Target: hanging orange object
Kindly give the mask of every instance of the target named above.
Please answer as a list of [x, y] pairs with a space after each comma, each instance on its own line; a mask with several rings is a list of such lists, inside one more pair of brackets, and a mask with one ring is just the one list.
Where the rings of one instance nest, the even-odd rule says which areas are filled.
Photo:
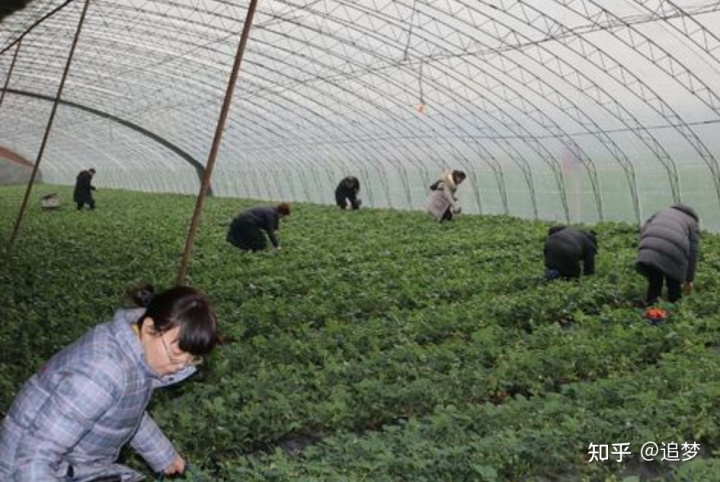
[[416, 108], [419, 113], [421, 114], [425, 114], [426, 110], [426, 104], [421, 102], [422, 103], [417, 104]]

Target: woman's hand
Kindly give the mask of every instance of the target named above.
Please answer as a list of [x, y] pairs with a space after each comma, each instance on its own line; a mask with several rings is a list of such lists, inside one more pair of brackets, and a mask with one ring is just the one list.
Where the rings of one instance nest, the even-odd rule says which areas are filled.
[[184, 459], [178, 454], [169, 467], [164, 470], [164, 475], [170, 475], [181, 474], [185, 471], [186, 463]]

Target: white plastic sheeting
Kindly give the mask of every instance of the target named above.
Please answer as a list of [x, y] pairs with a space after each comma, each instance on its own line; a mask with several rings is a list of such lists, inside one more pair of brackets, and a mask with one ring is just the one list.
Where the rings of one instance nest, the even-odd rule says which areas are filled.
[[[681, 200], [697, 207], [707, 228], [720, 230], [720, 135], [720, 1], [568, 0], [342, 0], [288, 1], [264, 0], [259, 2], [214, 173], [213, 192], [220, 195], [330, 203], [336, 182], [349, 173], [361, 178], [366, 206], [421, 208], [429, 185], [446, 166], [466, 170], [471, 175], [460, 191], [465, 211], [573, 221], [624, 220], [639, 222], [659, 207]], [[248, 3], [236, 0], [92, 0], [41, 167], [45, 182], [71, 183], [80, 169], [96, 167], [96, 185], [155, 191], [198, 192], [198, 171], [207, 159]], [[27, 7], [0, 22], [0, 86], [9, 83], [0, 109], [0, 145], [27, 159], [35, 160], [84, 1], [80, 0], [31, 0]]]

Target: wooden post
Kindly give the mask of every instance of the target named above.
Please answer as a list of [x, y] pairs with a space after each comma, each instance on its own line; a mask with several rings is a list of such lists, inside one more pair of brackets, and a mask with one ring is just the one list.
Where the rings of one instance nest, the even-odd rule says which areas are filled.
[[9, 262], [11, 255], [13, 246], [18, 233], [19, 229], [36, 176], [44, 153], [55, 116], [69, 71], [88, 8], [90, 0], [86, 0], [83, 8], [64, 70], [48, 121], [41, 145], [37, 157], [24, 197], [21, 207], [16, 220], [12, 234], [7, 243], [6, 248], [6, 258]]
[[0, 108], [1, 108], [9, 83], [16, 61], [21, 46], [22, 36], [18, 42], [12, 59], [10, 67], [5, 80], [3, 89], [0, 95]]
[[211, 149], [196, 202], [196, 206], [186, 240], [185, 248], [182, 257], [180, 267], [178, 272], [176, 284], [181, 285], [185, 284], [187, 273], [195, 236], [204, 204], [223, 133], [240, 67], [248, 38], [258, 0], [251, 0], [246, 16], [244, 25], [226, 92], [216, 129]]

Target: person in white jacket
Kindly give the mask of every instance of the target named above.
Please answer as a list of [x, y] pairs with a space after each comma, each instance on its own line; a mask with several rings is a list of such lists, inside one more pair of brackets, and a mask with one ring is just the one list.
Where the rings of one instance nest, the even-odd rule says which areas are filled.
[[466, 176], [465, 172], [458, 170], [447, 170], [442, 177], [430, 186], [431, 192], [426, 203], [426, 209], [438, 222], [451, 221], [455, 215], [459, 214], [461, 210], [457, 198], [455, 194], [459, 185], [465, 180]]

